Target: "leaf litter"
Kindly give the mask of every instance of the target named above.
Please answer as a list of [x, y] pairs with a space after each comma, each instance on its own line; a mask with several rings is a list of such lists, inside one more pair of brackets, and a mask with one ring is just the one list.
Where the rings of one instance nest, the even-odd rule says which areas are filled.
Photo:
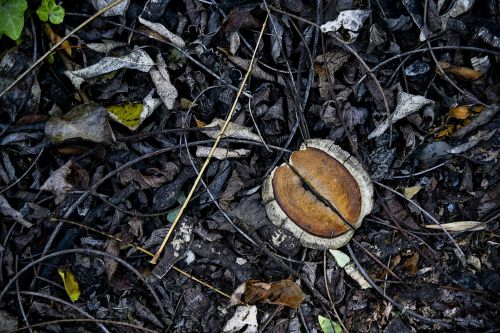
[[[74, 310], [60, 307], [56, 299], [71, 303], [71, 292], [61, 289], [60, 267], [73, 274], [81, 297], [72, 305], [94, 317], [149, 329], [178, 332], [215, 331], [314, 332], [319, 331], [386, 332], [451, 330], [466, 331], [490, 331], [496, 328], [500, 279], [497, 248], [499, 179], [498, 106], [500, 102], [497, 60], [500, 44], [496, 27], [491, 23], [498, 11], [486, 2], [470, 1], [341, 1], [319, 7], [307, 1], [248, 2], [172, 1], [124, 1], [80, 28], [48, 56], [40, 56], [110, 1], [56, 3], [65, 10], [64, 20], [56, 26], [16, 14], [17, 23], [25, 23], [14, 43], [5, 33], [0, 40], [5, 51], [0, 56], [0, 239], [0, 290], [0, 313], [1, 318], [24, 325], [21, 306], [31, 327], [49, 320], [84, 318]], [[360, 160], [372, 179], [378, 181], [374, 208], [341, 256], [305, 248], [291, 234], [269, 222], [261, 195], [262, 180], [308, 138], [330, 139]], [[258, 56], [229, 125], [189, 202], [185, 199], [230, 110], [255, 48]], [[47, 331], [95, 330], [94, 323], [53, 322]], [[169, 231], [173, 234], [157, 266], [148, 263]], [[170, 230], [182, 204], [188, 204], [179, 225]], [[258, 32], [269, 13], [262, 41], [257, 46]], [[15, 292], [16, 273], [22, 269], [19, 297]], [[28, 11], [33, 14], [38, 7], [30, 1]], [[24, 293], [39, 292], [52, 300]], [[22, 74], [39, 59], [35, 70]]]

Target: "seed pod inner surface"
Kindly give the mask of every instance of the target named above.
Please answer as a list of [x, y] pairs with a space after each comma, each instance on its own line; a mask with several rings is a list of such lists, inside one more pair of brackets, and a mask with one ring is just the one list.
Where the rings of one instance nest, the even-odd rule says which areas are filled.
[[275, 200], [284, 212], [291, 220], [305, 231], [313, 235], [326, 238], [340, 235], [352, 229], [359, 217], [361, 208], [361, 194], [357, 182], [345, 167], [337, 160], [320, 149], [310, 147], [304, 150], [294, 152], [291, 157], [289, 165], [283, 165], [277, 168], [272, 181]]

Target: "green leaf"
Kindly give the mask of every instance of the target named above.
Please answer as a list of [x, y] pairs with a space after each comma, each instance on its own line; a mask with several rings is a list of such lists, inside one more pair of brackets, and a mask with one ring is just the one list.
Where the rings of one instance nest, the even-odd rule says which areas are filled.
[[39, 17], [41, 21], [45, 22], [49, 21], [53, 24], [59, 24], [63, 22], [64, 18], [65, 12], [64, 8], [56, 4], [54, 0], [43, 0], [40, 6], [36, 12]]
[[343, 332], [341, 326], [336, 322], [332, 321], [329, 319], [320, 315], [318, 317], [319, 324], [323, 332], [324, 333], [341, 333]]
[[17, 40], [21, 35], [22, 30], [24, 25], [24, 13], [28, 6], [26, 0], [0, 0], [0, 37], [3, 33], [13, 40]]
[[[171, 223], [173, 222], [180, 210], [180, 207], [174, 209], [167, 214], [167, 221]], [[179, 195], [177, 200], [180, 205], [182, 205], [186, 199], [186, 197], [183, 191], [181, 191]]]

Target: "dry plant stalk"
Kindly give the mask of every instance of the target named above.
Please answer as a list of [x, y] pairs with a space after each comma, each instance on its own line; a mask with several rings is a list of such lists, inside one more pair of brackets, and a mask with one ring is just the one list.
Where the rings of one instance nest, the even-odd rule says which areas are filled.
[[181, 218], [197, 187], [215, 151], [220, 142], [229, 123], [236, 109], [237, 103], [250, 74], [255, 60], [256, 54], [262, 38], [268, 20], [268, 16], [267, 14], [261, 29], [249, 66], [243, 79], [230, 111], [227, 116], [224, 124], [211, 149], [209, 154], [204, 163], [191, 189], [172, 224], [169, 229], [160, 247], [150, 262], [153, 264], [157, 263], [167, 243], [177, 224]]

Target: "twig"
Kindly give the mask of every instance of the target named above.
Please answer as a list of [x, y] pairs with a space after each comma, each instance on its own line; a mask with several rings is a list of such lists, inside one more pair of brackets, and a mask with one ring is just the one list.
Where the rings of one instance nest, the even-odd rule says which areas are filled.
[[268, 15], [266, 15], [266, 18], [261, 29], [259, 37], [247, 71], [242, 81], [234, 102], [226, 118], [225, 122], [210, 151], [209, 155], [206, 159], [190, 191], [172, 224], [160, 247], [150, 262], [155, 265], [158, 261], [162, 252], [181, 217], [196, 189], [206, 169], [207, 168], [214, 153], [223, 136], [226, 129], [236, 109], [239, 98], [250, 75], [257, 51], [260, 43], [267, 23]]

